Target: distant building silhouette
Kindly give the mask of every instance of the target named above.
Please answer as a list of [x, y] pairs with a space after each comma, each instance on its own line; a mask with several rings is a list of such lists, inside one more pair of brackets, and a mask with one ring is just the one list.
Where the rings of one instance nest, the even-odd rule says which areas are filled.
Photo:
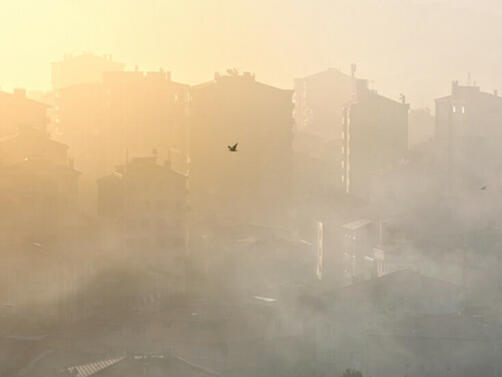
[[498, 175], [502, 167], [502, 163], [499, 162], [502, 155], [499, 141], [502, 136], [502, 98], [496, 93], [490, 93], [482, 92], [478, 86], [464, 86], [454, 81], [451, 88], [451, 94], [435, 100], [436, 109], [435, 140], [437, 148], [439, 165], [447, 172], [450, 188], [457, 187], [479, 187], [490, 182], [497, 185], [499, 180]]
[[382, 224], [368, 219], [359, 219], [342, 225], [343, 238], [341, 242], [343, 253], [341, 260], [343, 268], [345, 283], [351, 283], [370, 279], [384, 275], [384, 262], [385, 254], [381, 247], [382, 229]]
[[[235, 74], [227, 76], [216, 75], [213, 81], [192, 87], [190, 113], [190, 190], [194, 211], [243, 222], [272, 222], [273, 216], [280, 214], [283, 219], [285, 207], [280, 207], [288, 200], [291, 178], [293, 118], [292, 91], [279, 89], [256, 81], [251, 73]], [[229, 153], [227, 146], [239, 142], [238, 153]]]
[[97, 83], [101, 81], [104, 72], [113, 71], [122, 71], [124, 68], [124, 64], [113, 61], [111, 55], [99, 56], [87, 53], [75, 56], [66, 53], [62, 61], [52, 63], [52, 86], [53, 90], [57, 90], [78, 84], [91, 83]]
[[358, 99], [348, 107], [344, 115], [344, 128], [343, 132], [344, 142], [342, 147], [344, 174], [342, 178], [347, 193], [363, 197], [367, 197], [370, 191], [372, 175], [381, 173], [393, 168], [405, 158], [408, 148], [408, 113], [409, 105], [404, 102], [404, 96], [400, 102], [384, 97], [369, 89], [365, 81], [358, 81]]
[[295, 89], [294, 96], [295, 108], [294, 113], [297, 130], [308, 134], [317, 136], [325, 141], [342, 139], [341, 135], [343, 130], [343, 112], [345, 107], [357, 98], [357, 82], [360, 80], [351, 75], [347, 75], [338, 70], [330, 67], [328, 70], [321, 72], [302, 78], [295, 79]]
[[50, 139], [49, 135], [43, 130], [26, 126], [21, 128], [17, 134], [5, 137], [0, 139], [0, 200], [2, 204], [3, 220], [4, 224], [2, 233], [5, 241], [11, 241], [17, 237], [30, 239], [35, 241], [60, 239], [69, 236], [68, 229], [75, 229], [77, 217], [78, 182], [79, 174], [73, 167], [73, 163], [67, 156], [67, 146]]
[[15, 134], [0, 138], [0, 209], [2, 213], [0, 220], [0, 247], [3, 251], [3, 260], [0, 267], [2, 278], [0, 284], [4, 288], [0, 290], [0, 303], [8, 305], [12, 314], [21, 315], [39, 323], [49, 320], [71, 320], [85, 316], [84, 312], [65, 302], [65, 298], [76, 289], [77, 281], [83, 282], [82, 278], [88, 271], [89, 258], [92, 253], [87, 253], [85, 261], [77, 257], [84, 243], [80, 238], [81, 223], [78, 208], [78, 183], [80, 172], [74, 169], [72, 160], [67, 156], [68, 146], [52, 140], [45, 129], [36, 122], [32, 125], [23, 124]]
[[7, 165], [0, 166], [0, 205], [3, 214], [1, 238], [3, 242], [8, 242], [23, 240], [30, 240], [30, 242], [58, 242], [73, 237], [77, 224], [78, 177], [80, 173], [69, 164], [61, 164], [42, 157], [27, 157], [23, 160]]
[[160, 159], [170, 158], [179, 170], [187, 169], [185, 159], [187, 147], [187, 123], [188, 86], [172, 81], [169, 72], [133, 72], [106, 72], [103, 76], [102, 82], [77, 85], [59, 90], [57, 122], [62, 140], [72, 146], [76, 167], [84, 172], [82, 179], [82, 188], [87, 193], [83, 200], [84, 208], [89, 211], [95, 207], [95, 180], [125, 161], [127, 152], [133, 155], [145, 155], [156, 149]]
[[135, 158], [123, 165], [119, 166], [116, 172], [98, 179], [98, 211], [102, 224], [103, 236], [106, 248], [121, 252], [127, 258], [140, 261], [160, 269], [168, 269], [171, 283], [170, 290], [182, 290], [184, 286], [184, 269], [186, 225], [185, 220], [187, 205], [187, 176], [173, 171], [168, 161], [163, 165], [158, 164], [156, 156], [150, 157]]
[[28, 126], [21, 126], [17, 133], [0, 138], [0, 166], [5, 166], [21, 162], [30, 159], [44, 159], [53, 163], [63, 165], [68, 164], [68, 146], [64, 144], [51, 139], [49, 135], [45, 130]]
[[[294, 103], [295, 103], [294, 115], [296, 131], [293, 145], [300, 159], [296, 165], [301, 169], [298, 173], [297, 182], [299, 189], [304, 191], [307, 196], [313, 193], [332, 196], [334, 192], [344, 192], [345, 186], [341, 179], [343, 172], [343, 153], [339, 153], [343, 143], [343, 121], [344, 109], [357, 100], [357, 85], [363, 80], [355, 78], [355, 66], [353, 66], [351, 75], [345, 74], [337, 69], [333, 68], [302, 78], [295, 79]], [[301, 168], [301, 164], [306, 164], [307, 168]], [[308, 175], [313, 173], [314, 177]]]
[[[104, 75], [102, 84], [105, 91], [107, 105], [110, 111], [106, 114], [109, 118], [110, 155], [114, 151], [117, 158], [123, 158], [126, 148], [131, 153], [137, 155], [145, 155], [155, 148], [160, 159], [174, 158], [168, 155], [173, 148], [186, 155], [187, 145], [187, 122], [186, 118], [189, 99], [189, 86], [172, 80], [170, 72], [160, 70], [155, 72], [109, 72]], [[121, 141], [122, 145], [113, 144]]]
[[0, 92], [0, 137], [14, 134], [20, 126], [28, 126], [43, 129], [45, 128], [49, 120], [47, 116], [47, 111], [49, 106], [43, 103], [35, 101], [26, 97], [26, 91], [23, 89], [15, 89], [13, 93]]

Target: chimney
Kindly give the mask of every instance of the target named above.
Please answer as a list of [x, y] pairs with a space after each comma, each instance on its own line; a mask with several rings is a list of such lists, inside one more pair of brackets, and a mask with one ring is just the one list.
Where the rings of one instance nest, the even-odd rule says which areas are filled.
[[354, 63], [352, 63], [351, 66], [351, 77], [354, 78], [355, 76], [356, 71], [357, 69], [357, 65]]
[[454, 95], [458, 92], [457, 91], [459, 85], [457, 80], [453, 81], [452, 82], [452, 90], [451, 88], [452, 95]]
[[498, 96], [498, 91], [496, 88], [493, 93], [495, 95], [493, 96]]

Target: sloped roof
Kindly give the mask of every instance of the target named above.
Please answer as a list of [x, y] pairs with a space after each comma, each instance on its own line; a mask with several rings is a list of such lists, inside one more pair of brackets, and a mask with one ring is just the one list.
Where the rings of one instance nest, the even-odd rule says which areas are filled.
[[14, 142], [25, 137], [33, 136], [40, 137], [43, 142], [47, 143], [59, 148], [68, 150], [69, 146], [63, 143], [54, 140], [50, 138], [48, 134], [45, 133], [45, 131], [34, 128], [30, 129], [20, 130], [16, 133], [2, 137], [0, 137], [0, 146], [7, 143]]
[[[116, 358], [99, 361], [67, 368], [67, 372], [73, 376], [78, 377], [89, 377], [94, 375], [105, 376], [124, 376], [128, 375], [135, 376], [140, 375], [144, 376], [163, 376], [170, 375], [180, 377], [221, 376], [217, 372], [205, 367], [191, 362], [177, 355], [139, 355], [120, 356]], [[146, 370], [146, 375], [145, 374], [145, 366], [149, 366]]]
[[359, 219], [342, 225], [342, 228], [352, 231], [359, 229], [367, 225], [372, 223], [372, 221], [368, 219]]
[[81, 365], [69, 367], [67, 369], [71, 374], [75, 374], [75, 377], [89, 377], [101, 371], [106, 368], [115, 364], [119, 362], [125, 358], [125, 356], [104, 360]]
[[303, 77], [295, 79], [298, 80], [306, 80], [318, 78], [324, 78], [327, 76], [339, 76], [343, 77], [347, 79], [351, 79], [353, 77], [349, 75], [344, 73], [340, 70], [336, 68], [330, 67], [328, 69], [308, 75], [307, 75]]
[[46, 108], [50, 108], [51, 106], [47, 104], [28, 98], [24, 96], [18, 96], [12, 93], [8, 93], [6, 92], [0, 91], [0, 103], [2, 102], [6, 102], [8, 101], [9, 103], [16, 102], [21, 103], [19, 102], [24, 102], [24, 103], [35, 107]]
[[255, 80], [254, 77], [255, 76], [247, 77], [241, 75], [237, 76], [227, 76], [223, 75], [218, 79], [212, 80], [191, 86], [191, 90], [196, 90], [209, 88], [218, 85], [222, 83], [233, 82], [247, 83], [256, 87], [260, 87], [281, 92], [293, 92], [293, 89], [284, 89], [280, 88], [264, 83]]

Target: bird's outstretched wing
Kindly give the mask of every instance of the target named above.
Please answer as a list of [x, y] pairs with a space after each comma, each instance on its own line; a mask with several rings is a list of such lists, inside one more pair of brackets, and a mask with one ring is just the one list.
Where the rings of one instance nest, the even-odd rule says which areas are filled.
[[237, 143], [232, 146], [227, 146], [228, 150], [232, 152], [236, 152], [237, 150], [238, 143]]

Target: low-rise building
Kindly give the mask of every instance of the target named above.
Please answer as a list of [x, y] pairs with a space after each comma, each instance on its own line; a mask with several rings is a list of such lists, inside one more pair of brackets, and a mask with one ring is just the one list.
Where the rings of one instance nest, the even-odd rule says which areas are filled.
[[47, 114], [49, 106], [43, 103], [35, 101], [26, 97], [26, 91], [23, 89], [15, 89], [13, 93], [8, 93], [0, 91], [0, 137], [15, 134], [20, 126], [29, 126], [44, 129], [49, 121]]
[[157, 157], [134, 158], [123, 165], [118, 167], [117, 171], [98, 180], [98, 213], [103, 225], [102, 232], [105, 247], [111, 251], [121, 253], [127, 258], [140, 261], [151, 267], [170, 274], [171, 284], [170, 290], [184, 290], [185, 257], [187, 193], [187, 176], [173, 170], [168, 162], [162, 165], [157, 162]]

